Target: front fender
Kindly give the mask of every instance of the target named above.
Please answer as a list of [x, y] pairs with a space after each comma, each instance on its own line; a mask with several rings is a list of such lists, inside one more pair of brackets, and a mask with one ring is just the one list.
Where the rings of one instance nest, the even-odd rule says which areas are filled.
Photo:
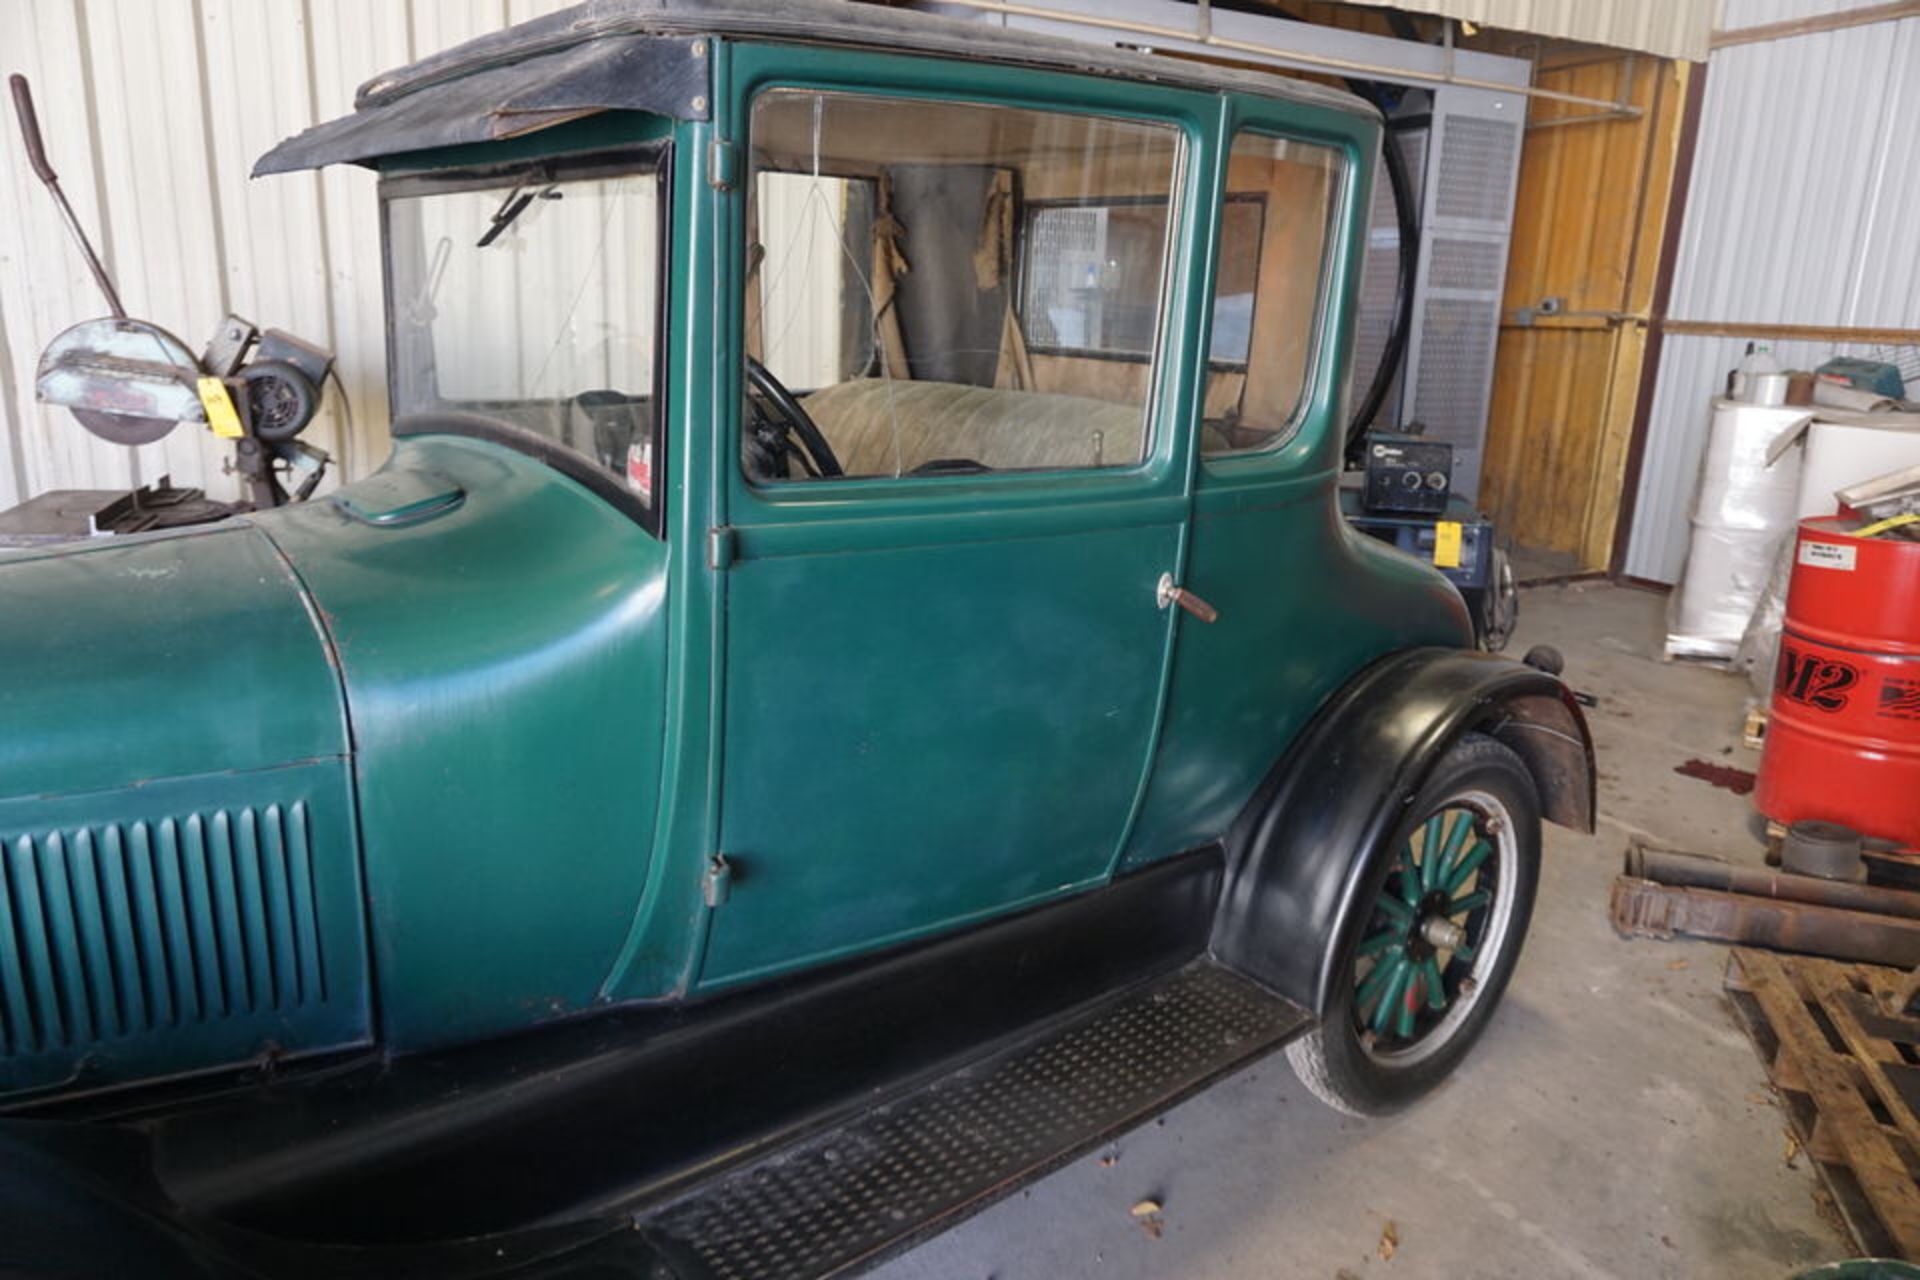
[[1370, 900], [1387, 874], [1387, 862], [1371, 855], [1384, 846], [1439, 759], [1463, 732], [1482, 731], [1512, 747], [1529, 766], [1550, 821], [1591, 832], [1596, 814], [1592, 738], [1572, 693], [1554, 676], [1507, 658], [1466, 651], [1418, 649], [1397, 653], [1370, 666], [1328, 699], [1261, 787], [1228, 837], [1228, 879], [1214, 925], [1212, 947], [1216, 958], [1319, 1014], [1327, 1005], [1337, 961], [1364, 915], [1356, 906]]

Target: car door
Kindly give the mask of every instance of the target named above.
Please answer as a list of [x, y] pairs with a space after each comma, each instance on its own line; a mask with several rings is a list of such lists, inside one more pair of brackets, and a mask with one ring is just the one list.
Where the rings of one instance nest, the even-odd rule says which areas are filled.
[[1121, 865], [1130, 868], [1220, 839], [1323, 700], [1368, 663], [1397, 648], [1461, 642], [1429, 572], [1346, 528], [1335, 501], [1350, 403], [1347, 393], [1378, 124], [1313, 104], [1229, 98], [1215, 252], [1207, 259], [1208, 387], [1198, 443], [1185, 585], [1218, 608], [1218, 625], [1184, 629], [1174, 661], [1170, 699], [1149, 789]]
[[[1184, 388], [1168, 307], [1184, 293], [1187, 215], [1205, 98], [1028, 72], [818, 50], [742, 48], [734, 53], [736, 124], [748, 157], [734, 212], [734, 322], [751, 376], [718, 432], [717, 487], [727, 515], [714, 540], [725, 594], [720, 832], [731, 892], [713, 916], [701, 983], [731, 983], [928, 934], [1095, 885], [1109, 876], [1137, 805], [1161, 710], [1174, 620], [1155, 592], [1162, 574], [1178, 574], [1187, 512], [1185, 443], [1167, 421]], [[817, 425], [831, 459], [809, 449], [780, 393]]]

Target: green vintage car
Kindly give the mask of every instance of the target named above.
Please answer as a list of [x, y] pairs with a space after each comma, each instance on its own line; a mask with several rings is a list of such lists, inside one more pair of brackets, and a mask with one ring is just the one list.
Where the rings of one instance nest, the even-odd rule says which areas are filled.
[[260, 173], [352, 162], [380, 172], [395, 450], [380, 471], [323, 499], [202, 527], [8, 556], [0, 581], [0, 1271], [10, 1275], [804, 1277], [864, 1267], [1283, 1045], [1312, 1090], [1354, 1112], [1388, 1111], [1436, 1085], [1484, 1028], [1516, 962], [1535, 890], [1541, 819], [1591, 828], [1592, 750], [1578, 707], [1550, 670], [1472, 651], [1467, 610], [1436, 570], [1346, 529], [1336, 510], [1359, 271], [1381, 119], [1360, 100], [1321, 86], [834, 0], [600, 0], [442, 53], [364, 85], [353, 114], [282, 143]]

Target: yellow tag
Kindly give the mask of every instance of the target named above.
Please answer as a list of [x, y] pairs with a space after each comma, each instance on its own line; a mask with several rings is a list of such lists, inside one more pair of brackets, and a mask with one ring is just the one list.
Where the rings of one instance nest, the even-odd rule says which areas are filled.
[[1853, 536], [1861, 538], [1870, 538], [1899, 527], [1920, 523], [1920, 514], [1912, 513], [1905, 513], [1876, 522], [1853, 532]]
[[204, 375], [197, 381], [198, 395], [206, 413], [209, 427], [216, 436], [225, 439], [240, 439], [245, 433], [227, 388], [220, 378]]
[[1439, 521], [1435, 527], [1436, 535], [1432, 562], [1439, 568], [1459, 568], [1461, 564], [1463, 527], [1460, 522]]

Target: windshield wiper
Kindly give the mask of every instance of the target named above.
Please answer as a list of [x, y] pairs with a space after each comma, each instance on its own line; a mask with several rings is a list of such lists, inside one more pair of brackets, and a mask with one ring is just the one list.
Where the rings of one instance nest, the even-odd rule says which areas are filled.
[[517, 186], [509, 192], [492, 216], [490, 226], [476, 243], [476, 247], [484, 248], [490, 245], [517, 220], [534, 199], [559, 199], [562, 195], [555, 186], [549, 185], [543, 189], [528, 189]]

